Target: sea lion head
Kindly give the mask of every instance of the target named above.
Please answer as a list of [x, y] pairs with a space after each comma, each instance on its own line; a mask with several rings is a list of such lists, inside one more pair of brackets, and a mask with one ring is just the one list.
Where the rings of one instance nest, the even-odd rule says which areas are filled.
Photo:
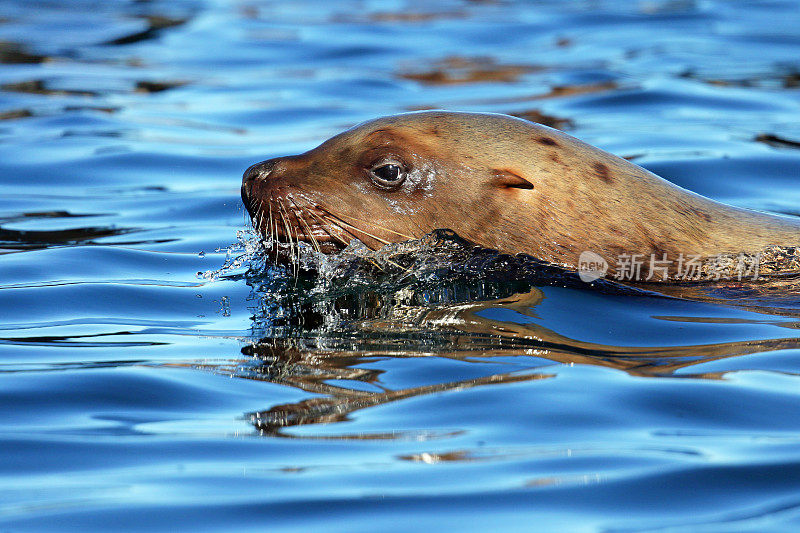
[[[509, 116], [496, 114], [427, 111], [384, 117], [357, 125], [303, 154], [276, 158], [252, 165], [244, 174], [241, 195], [258, 231], [270, 242], [307, 242], [323, 253], [335, 252], [357, 238], [373, 250], [390, 243], [421, 238], [437, 229], [448, 229], [478, 246], [512, 254], [522, 253], [570, 269], [577, 269], [585, 251], [611, 265], [622, 265], [621, 258], [670, 259], [669, 274], [660, 274], [664, 280], [680, 270], [681, 258], [692, 256], [711, 258], [719, 254], [758, 251], [773, 245], [797, 245], [800, 226], [797, 221], [726, 206], [682, 189], [638, 166], [559, 131]], [[275, 246], [273, 252], [279, 255], [287, 247]]]
[[356, 237], [373, 250], [390, 243], [420, 238], [436, 229], [449, 229], [478, 244], [496, 248], [501, 234], [515, 233], [521, 214], [515, 207], [524, 208], [536, 193], [536, 186], [526, 175], [527, 169], [518, 163], [520, 152], [519, 136], [531, 134], [529, 122], [502, 115], [435, 111], [408, 113], [365, 122], [332, 138], [306, 153], [263, 161], [246, 169], [242, 186], [242, 197], [259, 233], [284, 241], [295, 240], [304, 241], [324, 252], [331, 252], [341, 248]]

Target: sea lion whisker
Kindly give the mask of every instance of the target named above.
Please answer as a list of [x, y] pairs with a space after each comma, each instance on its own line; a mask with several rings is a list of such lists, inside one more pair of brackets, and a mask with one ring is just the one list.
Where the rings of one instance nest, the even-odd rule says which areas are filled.
[[298, 219], [304, 227], [304, 231], [308, 236], [314, 248], [318, 253], [322, 253], [318, 242], [316, 238], [313, 234], [311, 229], [303, 217], [298, 217]]
[[254, 215], [251, 215], [250, 222], [252, 228], [257, 229], [258, 218], [260, 215], [260, 200], [257, 200], [251, 204], [254, 211]]
[[[335, 235], [327, 229], [326, 225], [332, 226], [349, 235], [355, 239], [359, 239], [357, 236], [343, 228], [334, 220], [329, 220], [323, 219], [320, 215], [309, 210], [308, 212], [313, 216], [315, 216], [322, 224], [322, 228], [327, 234], [343, 243], [347, 246], [349, 243], [345, 242], [342, 238], [337, 235]], [[366, 258], [368, 262], [375, 266], [378, 270], [382, 271], [384, 270], [374, 259]], [[396, 267], [409, 272], [409, 270], [387, 259], [386, 261]]]
[[[301, 252], [300, 247], [300, 227], [299, 223], [291, 226], [294, 233], [295, 249], [295, 259], [294, 263], [295, 267], [295, 276], [299, 274], [300, 264], [300, 256]], [[299, 220], [295, 212], [290, 212], [289, 208], [282, 204], [288, 218], [287, 219], [291, 221], [291, 215], [295, 215], [295, 219]], [[295, 286], [297, 283], [297, 278], [295, 277]]]
[[293, 257], [293, 264], [295, 275], [299, 274], [300, 252], [300, 242], [297, 225], [292, 225], [289, 209], [281, 202], [279, 202], [279, 206], [283, 211], [286, 217], [285, 219], [288, 226], [290, 244], [292, 244], [291, 252]]
[[257, 215], [253, 221], [253, 226], [256, 232], [260, 237], [263, 233], [263, 204], [259, 199], [258, 204], [258, 210]]
[[278, 213], [279, 213], [283, 222], [284, 228], [286, 232], [286, 237], [288, 241], [289, 251], [292, 260], [294, 260], [294, 245], [292, 239], [292, 235], [290, 226], [285, 215], [284, 214], [284, 210], [282, 205], [278, 200], [277, 204], [279, 209]]
[[328, 214], [328, 216], [337, 219], [338, 223], [343, 224], [348, 227], [367, 236], [372, 238], [377, 241], [385, 245], [391, 244], [391, 243], [364, 230], [339, 219], [332, 214]]
[[[343, 228], [334, 220], [326, 220], [316, 213], [312, 211], [308, 211], [320, 221], [324, 230], [328, 235], [342, 243], [346, 246], [348, 246], [350, 242], [345, 241], [342, 237], [330, 231], [326, 226], [333, 226], [354, 239], [358, 239], [358, 237], [344, 228]], [[378, 263], [371, 259], [367, 258], [367, 261], [374, 265], [377, 268], [382, 271], [383, 270]]]
[[330, 236], [335, 239], [342, 243], [345, 247], [349, 245], [349, 241], [347, 241], [336, 233], [330, 231], [327, 226], [332, 226], [355, 239], [357, 239], [357, 237], [340, 226], [333, 221], [331, 221], [324, 219], [318, 214], [312, 211], [308, 211], [311, 215], [317, 218], [320, 223], [321, 228]]
[[324, 208], [319, 208], [330, 215], [340, 219], [344, 218], [371, 225], [385, 231], [410, 240], [414, 240], [414, 237], [405, 234], [391, 229], [377, 223], [359, 219], [355, 217], [348, 215], [343, 215], [335, 213], [328, 209]]
[[[299, 222], [304, 228], [304, 232], [309, 238], [315, 250], [319, 253], [321, 253], [320, 247], [311, 229], [308, 224], [305, 220], [304, 216], [301, 216], [296, 213], [295, 212], [295, 216]], [[296, 210], [303, 214], [307, 212], [304, 208], [300, 206], [289, 196], [288, 200], [292, 203]]]
[[271, 194], [268, 201], [269, 206], [270, 226], [271, 247], [276, 251], [273, 255], [273, 261], [276, 266], [278, 262], [278, 222], [277, 217], [273, 215], [273, 210], [275, 201]]
[[273, 217], [272, 212], [272, 207], [271, 202], [272, 201], [268, 202], [268, 226], [270, 242], [274, 240], [274, 236], [272, 232]]

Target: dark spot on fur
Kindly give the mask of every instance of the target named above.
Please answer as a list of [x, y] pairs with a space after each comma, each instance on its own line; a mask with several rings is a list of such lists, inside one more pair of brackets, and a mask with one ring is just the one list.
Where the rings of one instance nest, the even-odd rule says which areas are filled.
[[711, 218], [711, 216], [707, 213], [699, 209], [692, 207], [689, 209], [691, 210], [693, 214], [707, 222], [710, 222]]
[[440, 132], [438, 126], [434, 125], [429, 130], [429, 132], [431, 135], [438, 136], [440, 135]]
[[597, 176], [606, 183], [612, 183], [613, 180], [610, 169], [604, 164], [599, 162], [595, 162], [593, 166]]
[[556, 153], [549, 153], [549, 159], [555, 162], [560, 163], [561, 161], [559, 157]]
[[341, 161], [350, 161], [356, 158], [355, 150], [350, 147], [346, 147], [341, 150], [340, 157]]
[[559, 146], [559, 143], [553, 139], [548, 137], [540, 137], [536, 139], [538, 143], [549, 146]]

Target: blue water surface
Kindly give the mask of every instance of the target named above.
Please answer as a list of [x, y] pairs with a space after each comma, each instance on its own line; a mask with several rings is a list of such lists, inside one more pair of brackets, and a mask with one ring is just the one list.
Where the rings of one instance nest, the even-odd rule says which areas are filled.
[[242, 171], [255, 161], [308, 150], [335, 133], [374, 116], [427, 108], [509, 113], [553, 125], [709, 197], [737, 206], [800, 215], [800, 1], [588, 1], [344, 0], [335, 2], [248, 0], [55, 1], [3, 0], [0, 4], [0, 513], [0, 530], [146, 530], [405, 531], [440, 527], [460, 531], [795, 531], [800, 524], [800, 298], [780, 294], [755, 302], [616, 294], [585, 288], [542, 285], [513, 301], [483, 296], [464, 308], [453, 295], [377, 318], [370, 313], [333, 324], [309, 318], [283, 327], [279, 319], [294, 312], [247, 275], [202, 276], [221, 267], [249, 218], [238, 195]]

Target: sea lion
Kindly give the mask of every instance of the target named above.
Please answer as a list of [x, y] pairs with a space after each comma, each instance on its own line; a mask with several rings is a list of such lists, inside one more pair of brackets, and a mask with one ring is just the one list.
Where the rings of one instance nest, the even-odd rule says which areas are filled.
[[241, 195], [259, 233], [273, 240], [294, 243], [307, 242], [323, 253], [335, 252], [356, 238], [373, 250], [394, 242], [421, 238], [433, 230], [447, 228], [479, 246], [510, 254], [524, 254], [571, 271], [587, 271], [632, 281], [669, 281], [729, 277], [800, 272], [796, 246], [800, 245], [800, 220], [724, 205], [677, 186], [632, 163], [549, 127], [500, 114], [428, 111], [384, 117], [359, 124], [303, 154], [272, 159], [252, 165], [244, 173]]

